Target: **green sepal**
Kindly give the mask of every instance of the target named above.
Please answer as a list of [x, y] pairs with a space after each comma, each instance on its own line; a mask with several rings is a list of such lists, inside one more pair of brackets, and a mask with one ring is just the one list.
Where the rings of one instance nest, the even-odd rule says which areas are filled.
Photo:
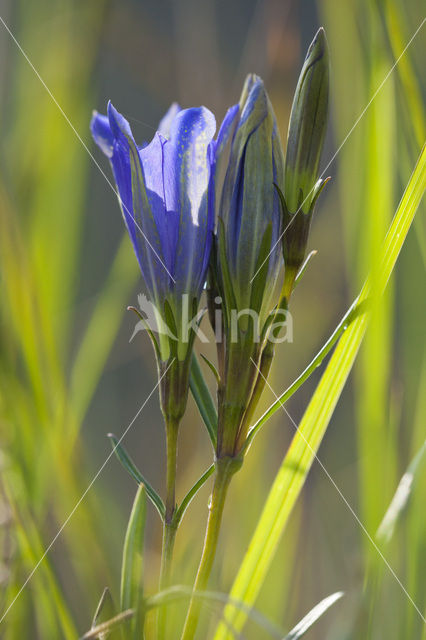
[[304, 274], [309, 263], [313, 257], [317, 254], [317, 250], [312, 250], [308, 255], [299, 270], [294, 281], [293, 289], [295, 288], [300, 281]]
[[[170, 304], [167, 298], [164, 302], [164, 316], [167, 327], [172, 334], [176, 339], [177, 342], [179, 339], [175, 318]], [[170, 343], [172, 341], [169, 339]], [[173, 348], [173, 352], [175, 351]]]
[[217, 231], [218, 235], [218, 241], [220, 264], [220, 269], [222, 277], [222, 284], [224, 291], [224, 302], [223, 307], [228, 326], [229, 326], [229, 320], [228, 309], [237, 309], [236, 301], [231, 279], [226, 251], [225, 229], [223, 221], [220, 217], [218, 220], [218, 227]]
[[200, 355], [200, 356], [205, 362], [208, 366], [212, 372], [216, 380], [217, 384], [221, 383], [220, 382], [220, 377], [218, 372], [215, 366], [205, 355], [201, 354]]
[[331, 177], [330, 176], [325, 179], [319, 179], [316, 184], [313, 191], [313, 195], [310, 208], [310, 211], [313, 212], [315, 206], [318, 198], [325, 186], [331, 179]]
[[126, 450], [120, 443], [116, 436], [111, 433], [107, 435], [111, 442], [113, 450], [121, 464], [136, 482], [138, 485], [142, 484], [145, 486], [146, 492], [148, 497], [156, 508], [162, 520], [164, 520], [165, 514], [165, 506], [162, 499], [147, 480], [138, 469], [128, 454]]
[[142, 322], [151, 340], [155, 353], [157, 359], [161, 359], [160, 350], [159, 344], [154, 334], [146, 320], [137, 308], [133, 306], [128, 306], [127, 310], [135, 312]]
[[264, 233], [260, 247], [255, 270], [256, 278], [253, 279], [250, 303], [250, 308], [258, 313], [261, 311], [269, 269], [269, 262], [268, 258], [271, 251], [272, 231], [272, 223], [269, 223]]
[[274, 184], [280, 199], [282, 209], [283, 221], [282, 245], [285, 268], [287, 272], [291, 272], [294, 278], [300, 269], [304, 261], [308, 239], [313, 209], [310, 209], [309, 213], [304, 213], [299, 206], [295, 213], [291, 213], [287, 206], [285, 197], [278, 185]]
[[142, 578], [143, 568], [143, 549], [146, 515], [146, 492], [144, 484], [140, 484], [135, 497], [125, 536], [122, 561], [120, 593], [120, 607], [123, 612], [133, 608], [135, 614], [129, 623], [132, 638], [143, 638], [143, 625], [144, 611]]
[[201, 368], [195, 353], [192, 356], [189, 382], [191, 391], [209, 435], [214, 448], [216, 447], [217, 439], [217, 411], [209, 390], [206, 384], [202, 373]]

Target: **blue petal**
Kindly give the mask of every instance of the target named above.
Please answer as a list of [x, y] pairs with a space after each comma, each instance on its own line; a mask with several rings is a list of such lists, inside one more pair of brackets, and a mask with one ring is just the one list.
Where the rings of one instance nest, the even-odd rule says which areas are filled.
[[169, 272], [173, 274], [174, 262], [179, 225], [179, 215], [178, 211], [166, 210], [164, 175], [164, 147], [168, 141], [161, 135], [157, 133], [151, 143], [143, 149], [139, 151], [148, 198], [157, 229], [160, 236], [164, 259]]
[[[165, 212], [161, 189], [158, 188], [158, 182], [153, 169], [149, 177], [150, 188], [146, 186], [146, 180], [140, 158], [141, 153], [149, 153], [155, 167], [159, 167], [159, 176], [161, 180], [162, 152], [162, 145], [159, 137], [154, 138], [153, 142], [141, 152], [137, 148], [128, 121], [109, 103], [108, 108], [109, 123], [115, 139], [114, 144], [114, 151], [111, 161], [115, 178], [119, 192], [124, 217], [146, 284], [155, 300], [158, 294], [163, 297], [170, 287], [170, 271], [166, 264], [159, 226], [163, 223]], [[132, 183], [132, 169], [133, 171], [133, 186]]]
[[229, 108], [222, 123], [218, 134], [216, 146], [216, 153], [218, 154], [222, 153], [225, 146], [229, 140], [229, 139], [233, 137], [236, 121], [237, 116], [239, 112], [239, 106], [240, 105], [236, 104]]
[[168, 138], [170, 137], [170, 132], [173, 120], [181, 110], [179, 103], [173, 102], [161, 120], [158, 126], [158, 131], [163, 137]]
[[91, 120], [90, 127], [94, 140], [107, 157], [111, 158], [113, 154], [113, 149], [114, 137], [111, 130], [108, 117], [102, 115], [95, 111], [94, 112]]
[[170, 139], [164, 146], [164, 183], [166, 208], [170, 212], [179, 211], [179, 233], [175, 257], [174, 273], [180, 292], [198, 293], [204, 283], [205, 273], [203, 269], [205, 263], [206, 246], [209, 251], [211, 241], [212, 213], [207, 201], [207, 196], [211, 167], [211, 156], [209, 147], [215, 132], [216, 125], [214, 115], [204, 107], [181, 110], [173, 121], [170, 133]]

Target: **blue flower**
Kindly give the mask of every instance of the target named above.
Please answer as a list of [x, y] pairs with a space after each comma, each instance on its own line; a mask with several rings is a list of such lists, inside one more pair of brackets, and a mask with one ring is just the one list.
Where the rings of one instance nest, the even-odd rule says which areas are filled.
[[207, 203], [212, 161], [212, 140], [216, 127], [214, 115], [204, 107], [181, 110], [178, 105], [173, 105], [160, 124], [161, 131], [157, 132], [150, 144], [144, 147], [136, 146], [128, 121], [109, 103], [107, 117], [96, 113], [92, 117], [91, 130], [95, 141], [110, 160], [125, 222], [151, 299], [163, 317], [167, 316], [166, 305], [172, 312], [176, 331], [179, 338], [181, 312], [186, 299], [191, 310], [196, 308], [205, 282], [211, 246], [214, 223], [213, 208]]
[[[254, 75], [248, 75], [239, 104], [229, 110], [220, 129], [215, 149], [215, 205], [218, 222], [218, 243], [224, 245], [219, 253], [219, 270], [224, 281], [223, 271], [227, 268], [237, 309], [253, 309], [264, 319], [271, 309], [271, 298], [282, 262], [281, 248], [279, 240], [281, 229], [281, 214], [279, 198], [273, 185], [283, 180], [283, 154], [273, 110], [261, 79]], [[220, 228], [223, 224], [223, 235]]]

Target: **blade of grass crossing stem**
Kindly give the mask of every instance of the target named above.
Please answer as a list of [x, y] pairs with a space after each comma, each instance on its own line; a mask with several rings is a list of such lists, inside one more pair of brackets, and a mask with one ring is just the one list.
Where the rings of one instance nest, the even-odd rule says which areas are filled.
[[136, 612], [130, 623], [132, 633], [131, 638], [142, 638], [143, 630], [143, 588], [142, 583], [143, 561], [143, 546], [146, 515], [146, 490], [142, 483], [138, 488], [134, 501], [125, 537], [121, 575], [120, 604], [122, 611], [132, 609]]
[[[255, 602], [264, 580], [285, 526], [311, 467], [347, 378], [351, 370], [366, 329], [368, 320], [365, 313], [353, 321], [340, 340], [309, 404], [276, 477], [255, 531], [230, 593], [231, 597], [242, 601], [249, 605]], [[388, 281], [426, 187], [426, 151], [424, 146], [386, 237], [381, 254], [380, 291], [384, 290]], [[226, 619], [238, 630], [242, 628], [247, 618], [244, 612], [236, 612], [228, 606], [225, 610]], [[213, 640], [229, 640], [229, 634], [225, 625], [220, 623]], [[368, 281], [361, 291], [360, 302], [367, 298], [369, 291]]]

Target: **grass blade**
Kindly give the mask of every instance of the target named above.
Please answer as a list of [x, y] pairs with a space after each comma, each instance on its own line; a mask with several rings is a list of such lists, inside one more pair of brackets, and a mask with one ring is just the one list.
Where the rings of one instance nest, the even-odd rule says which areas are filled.
[[388, 543], [392, 538], [396, 523], [407, 505], [409, 499], [413, 488], [417, 472], [425, 460], [426, 448], [426, 440], [423, 445], [411, 463], [399, 482], [397, 489], [382, 521], [377, 531], [376, 537], [379, 542], [384, 543]]
[[[231, 596], [250, 605], [255, 602], [273, 558], [282, 533], [306, 479], [353, 364], [364, 335], [368, 323], [367, 313], [357, 317], [342, 336], [307, 408], [289, 449], [278, 472], [246, 554], [231, 590]], [[380, 277], [376, 291], [382, 293], [388, 281], [426, 187], [426, 146], [422, 150], [386, 237], [380, 260]], [[241, 629], [247, 619], [245, 613], [227, 607], [226, 618], [237, 630]], [[214, 640], [228, 640], [229, 634], [224, 624], [218, 626]], [[362, 289], [359, 300], [361, 304], [369, 296], [370, 288], [368, 280]]]
[[143, 545], [146, 515], [146, 490], [142, 483], [138, 488], [133, 505], [125, 537], [123, 552], [122, 568], [121, 575], [120, 604], [122, 612], [134, 608], [135, 616], [131, 623], [132, 633], [131, 637], [138, 638], [142, 638], [143, 622], [143, 609], [142, 605], [143, 593], [142, 581], [143, 561]]
[[81, 640], [89, 640], [102, 639], [107, 638], [111, 631], [124, 623], [132, 618], [134, 614], [134, 611], [130, 609], [122, 612], [113, 618], [94, 627], [83, 636], [82, 636]]
[[296, 640], [304, 635], [319, 618], [336, 602], [343, 597], [343, 592], [337, 592], [324, 599], [311, 610], [290, 632], [283, 640]]
[[[253, 607], [248, 606], [243, 602], [231, 598], [228, 594], [216, 591], [193, 591], [191, 588], [179, 585], [176, 585], [167, 589], [161, 591], [148, 598], [145, 603], [148, 610], [173, 603], [177, 601], [184, 600], [194, 597], [202, 601], [204, 605], [210, 602], [214, 602], [227, 605], [238, 610], [244, 611], [247, 616], [260, 627], [266, 631], [273, 637], [278, 639], [282, 637], [282, 630], [274, 624], [260, 612]], [[237, 631], [231, 633], [238, 635]]]
[[357, 298], [345, 314], [329, 338], [311, 362], [289, 387], [284, 391], [250, 429], [242, 451], [247, 452], [258, 432], [264, 425], [275, 413], [289, 399], [320, 365], [339, 339], [343, 333], [355, 318], [366, 311], [367, 306], [367, 300], [364, 301], [365, 304], [360, 304]]

